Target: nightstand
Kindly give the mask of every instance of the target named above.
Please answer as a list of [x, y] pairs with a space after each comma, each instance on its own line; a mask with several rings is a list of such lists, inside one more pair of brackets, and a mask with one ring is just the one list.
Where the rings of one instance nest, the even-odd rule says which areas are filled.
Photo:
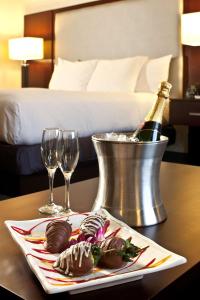
[[188, 159], [191, 164], [200, 165], [200, 148], [199, 144], [198, 139], [200, 139], [200, 100], [186, 99], [171, 99], [170, 102], [169, 111], [169, 115], [170, 123], [174, 125], [185, 125], [189, 127], [188, 135]]

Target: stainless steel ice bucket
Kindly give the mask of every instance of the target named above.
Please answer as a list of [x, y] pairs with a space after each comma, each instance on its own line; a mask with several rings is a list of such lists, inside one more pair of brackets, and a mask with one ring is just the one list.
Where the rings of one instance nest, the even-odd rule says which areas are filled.
[[117, 218], [122, 220], [131, 226], [146, 226], [156, 224], [165, 220], [167, 216], [165, 210], [160, 194], [159, 179], [160, 166], [163, 154], [169, 138], [162, 136], [160, 141], [154, 142], [124, 142], [109, 140], [105, 138], [105, 134], [92, 135], [92, 138], [97, 155], [99, 166], [99, 171], [100, 175], [97, 196], [92, 209], [93, 211], [104, 208]]

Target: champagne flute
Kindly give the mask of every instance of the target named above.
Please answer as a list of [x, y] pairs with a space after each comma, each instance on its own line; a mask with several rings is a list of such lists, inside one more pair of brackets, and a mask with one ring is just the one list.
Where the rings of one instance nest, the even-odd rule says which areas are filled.
[[60, 169], [63, 174], [65, 182], [65, 191], [64, 208], [64, 212], [65, 214], [69, 214], [72, 212], [70, 204], [69, 193], [70, 182], [71, 176], [77, 164], [79, 157], [79, 150], [78, 135], [76, 131], [72, 130], [61, 130], [60, 138], [58, 144], [58, 165]]
[[57, 162], [57, 150], [60, 131], [60, 129], [58, 128], [47, 128], [43, 130], [43, 132], [41, 146], [41, 154], [43, 162], [48, 172], [49, 182], [49, 198], [47, 204], [39, 208], [39, 211], [42, 213], [51, 215], [56, 214], [63, 210], [63, 206], [59, 206], [54, 203], [53, 194], [53, 187], [54, 177], [57, 167], [58, 167]]

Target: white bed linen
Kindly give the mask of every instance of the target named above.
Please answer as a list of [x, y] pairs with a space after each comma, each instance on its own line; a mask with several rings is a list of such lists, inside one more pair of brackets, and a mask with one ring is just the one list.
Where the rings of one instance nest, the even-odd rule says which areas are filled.
[[43, 129], [50, 127], [56, 127], [68, 129], [73, 129], [78, 131], [80, 137], [89, 136], [95, 133], [102, 132], [108, 132], [120, 130], [133, 130], [143, 121], [145, 116], [151, 107], [156, 98], [156, 94], [146, 93], [118, 93], [96, 92], [79, 92], [52, 90], [40, 88], [25, 88], [23, 89], [14, 89], [0, 90], [0, 141], [6, 142], [10, 144], [24, 144], [28, 145], [40, 143]]

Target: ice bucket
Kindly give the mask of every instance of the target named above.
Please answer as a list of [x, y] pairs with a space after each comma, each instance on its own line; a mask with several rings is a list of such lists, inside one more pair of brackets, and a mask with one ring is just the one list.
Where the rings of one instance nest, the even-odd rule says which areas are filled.
[[105, 208], [110, 213], [117, 218], [122, 220], [131, 226], [137, 227], [142, 226], [147, 226], [159, 223], [165, 220], [167, 216], [160, 194], [159, 179], [160, 166], [163, 154], [167, 144], [168, 138], [162, 135], [160, 141], [150, 142], [115, 141], [106, 139], [106, 134], [97, 134], [92, 136], [92, 140], [96, 151], [99, 165], [99, 185], [97, 195], [92, 210], [95, 211], [101, 208]]

